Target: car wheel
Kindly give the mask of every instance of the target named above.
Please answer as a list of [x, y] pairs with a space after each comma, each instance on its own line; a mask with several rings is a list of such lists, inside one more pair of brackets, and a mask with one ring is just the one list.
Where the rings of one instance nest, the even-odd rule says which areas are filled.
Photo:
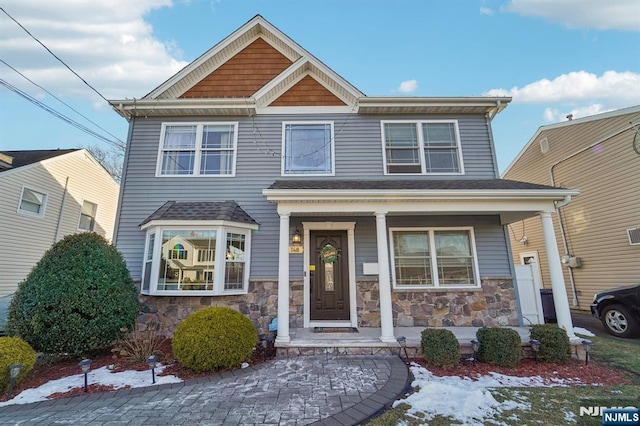
[[612, 335], [619, 337], [631, 337], [637, 334], [640, 329], [638, 322], [631, 314], [627, 308], [621, 305], [610, 305], [603, 309], [601, 317], [602, 322], [607, 332]]

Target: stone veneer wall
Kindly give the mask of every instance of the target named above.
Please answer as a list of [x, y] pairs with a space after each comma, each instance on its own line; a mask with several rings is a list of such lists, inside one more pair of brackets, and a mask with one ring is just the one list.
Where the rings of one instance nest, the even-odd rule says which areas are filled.
[[205, 308], [215, 306], [225, 306], [236, 310], [247, 316], [254, 324], [260, 333], [267, 333], [269, 324], [277, 315], [277, 281], [249, 281], [249, 292], [244, 295], [222, 296], [150, 296], [139, 294], [139, 298], [141, 314], [138, 319], [138, 326], [144, 330], [147, 326], [159, 324], [165, 334], [172, 335], [179, 323], [192, 312]]
[[[482, 289], [467, 291], [404, 291], [392, 290], [392, 301], [394, 325], [399, 327], [406, 326], [438, 327], [449, 326], [472, 326], [476, 327], [501, 325], [506, 326], [519, 326], [515, 291], [512, 278], [482, 278]], [[362, 327], [380, 327], [379, 290], [377, 281], [359, 281], [357, 286], [358, 290], [357, 301], [358, 325]]]
[[[500, 325], [519, 326], [516, 304], [515, 292], [512, 278], [482, 278], [482, 289], [470, 291], [392, 291], [393, 318], [395, 326], [474, 326], [478, 327]], [[152, 324], [159, 324], [166, 334], [171, 335], [179, 323], [188, 315], [197, 310], [212, 306], [226, 306], [245, 314], [254, 324], [260, 333], [267, 333], [269, 324], [277, 315], [277, 280], [253, 281], [249, 282], [249, 292], [245, 295], [223, 296], [155, 296], [139, 295], [141, 314], [138, 320], [139, 326], [143, 329]], [[379, 287], [377, 281], [358, 281], [356, 300], [359, 327], [380, 327]], [[302, 281], [292, 281], [290, 289], [290, 328], [303, 328], [304, 291]]]

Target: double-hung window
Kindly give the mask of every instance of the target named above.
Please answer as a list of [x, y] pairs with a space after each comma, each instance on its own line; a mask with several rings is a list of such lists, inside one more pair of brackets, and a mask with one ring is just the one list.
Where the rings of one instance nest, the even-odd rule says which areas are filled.
[[78, 229], [86, 231], [94, 231], [95, 225], [95, 221], [97, 210], [97, 204], [84, 200], [82, 206], [79, 220]]
[[18, 213], [40, 217], [44, 216], [47, 198], [47, 194], [25, 187], [23, 187], [20, 201], [18, 205]]
[[463, 169], [458, 129], [456, 121], [384, 121], [382, 126], [385, 174], [463, 174]]
[[472, 228], [390, 228], [392, 251], [392, 273], [395, 288], [404, 289], [469, 287], [480, 287], [474, 236]]
[[235, 162], [237, 142], [237, 123], [164, 123], [162, 126], [157, 176], [233, 176], [235, 172]]
[[241, 224], [220, 222], [211, 226], [187, 225], [150, 225], [148, 229], [143, 270], [142, 293], [153, 295], [217, 295], [246, 293], [248, 288], [249, 254], [252, 227], [243, 228]]
[[283, 127], [283, 148], [282, 175], [334, 175], [334, 155], [333, 122], [284, 122]]

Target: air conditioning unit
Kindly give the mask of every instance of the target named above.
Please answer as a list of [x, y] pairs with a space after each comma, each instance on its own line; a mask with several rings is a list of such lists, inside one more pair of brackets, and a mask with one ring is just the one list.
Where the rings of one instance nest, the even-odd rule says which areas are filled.
[[630, 245], [640, 245], [640, 227], [635, 228], [627, 229], [627, 232]]
[[546, 154], [549, 150], [549, 143], [548, 138], [545, 137], [545, 138], [540, 141], [540, 149], [542, 154]]

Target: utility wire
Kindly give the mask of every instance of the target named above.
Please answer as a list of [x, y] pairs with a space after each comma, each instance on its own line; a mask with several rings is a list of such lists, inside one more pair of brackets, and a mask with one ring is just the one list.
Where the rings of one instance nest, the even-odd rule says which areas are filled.
[[69, 70], [75, 75], [87, 86], [91, 89], [97, 94], [105, 101], [109, 104], [111, 103], [96, 89], [91, 85], [75, 71], [68, 65], [37, 38], [32, 34], [19, 22], [14, 18], [5, 10], [0, 5], [0, 10], [12, 20], [19, 26], [32, 38], [44, 48], [61, 63]]
[[118, 142], [121, 144], [120, 148], [124, 148], [126, 144], [116, 136], [93, 121], [69, 105], [42, 86], [36, 83], [23, 74], [18, 70], [0, 58], [0, 62], [7, 66], [25, 79], [48, 94], [91, 123], [114, 138]]
[[37, 106], [80, 130], [117, 148], [122, 148], [118, 143], [103, 136], [59, 112], [39, 101], [33, 97], [7, 82], [1, 79], [0, 80], [0, 85], [4, 86], [15, 93]]

